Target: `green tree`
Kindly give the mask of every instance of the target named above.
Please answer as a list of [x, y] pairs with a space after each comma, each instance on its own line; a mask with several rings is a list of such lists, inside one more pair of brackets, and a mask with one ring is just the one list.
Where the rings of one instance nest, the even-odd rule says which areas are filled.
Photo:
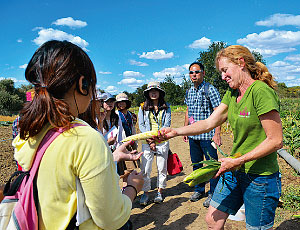
[[216, 69], [215, 66], [215, 58], [217, 53], [222, 49], [228, 46], [227, 45], [226, 43], [221, 41], [222, 42], [214, 42], [208, 47], [207, 51], [203, 51], [199, 52], [200, 56], [197, 60], [203, 64], [205, 69], [205, 75], [204, 79], [205, 81], [210, 83], [216, 87], [219, 91], [222, 97], [228, 88], [228, 84], [224, 81], [222, 81], [220, 74]]
[[132, 104], [133, 107], [140, 106], [141, 103], [144, 102], [145, 98], [144, 100], [144, 95], [143, 93], [146, 88], [147, 88], [147, 84], [145, 84], [141, 86], [136, 89], [132, 94], [132, 99], [133, 97]]
[[161, 87], [165, 90], [166, 94], [165, 97], [165, 101], [172, 105], [182, 105], [184, 102], [184, 98], [185, 92], [179, 84], [178, 86], [174, 80], [174, 77], [172, 77], [169, 75], [168, 75], [161, 84]]
[[19, 111], [22, 107], [26, 99], [25, 96], [25, 92], [27, 91], [24, 92], [15, 88], [13, 80], [9, 79], [5, 79], [0, 81], [0, 107], [1, 115], [14, 115], [19, 113]]

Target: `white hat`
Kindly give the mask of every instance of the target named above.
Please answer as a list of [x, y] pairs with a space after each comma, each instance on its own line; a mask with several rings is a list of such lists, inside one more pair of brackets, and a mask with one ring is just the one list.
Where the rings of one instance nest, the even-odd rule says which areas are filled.
[[121, 93], [117, 95], [116, 98], [116, 103], [123, 101], [125, 101], [127, 106], [127, 109], [131, 107], [131, 102], [128, 98], [128, 97], [125, 93]]
[[98, 100], [103, 100], [105, 102], [110, 99], [114, 99], [114, 102], [116, 100], [114, 96], [109, 93], [97, 93], [96, 98]]
[[149, 82], [146, 89], [144, 91], [144, 93], [143, 91], [145, 97], [149, 96], [148, 95], [148, 91], [150, 91], [152, 89], [156, 89], [160, 91], [163, 97], [165, 96], [165, 91], [160, 87], [160, 83], [158, 82]]

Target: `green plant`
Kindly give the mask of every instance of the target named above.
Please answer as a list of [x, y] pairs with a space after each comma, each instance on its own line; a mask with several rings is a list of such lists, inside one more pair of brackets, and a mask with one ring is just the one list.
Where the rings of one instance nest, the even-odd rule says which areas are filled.
[[290, 185], [285, 188], [282, 194], [281, 199], [283, 202], [283, 208], [288, 210], [295, 211], [299, 211], [300, 209], [300, 185]]
[[282, 119], [283, 133], [283, 141], [285, 145], [289, 146], [288, 151], [292, 156], [297, 156], [297, 151], [299, 151], [300, 145], [300, 120], [297, 120], [297, 119], [296, 115], [292, 114], [291, 114]]

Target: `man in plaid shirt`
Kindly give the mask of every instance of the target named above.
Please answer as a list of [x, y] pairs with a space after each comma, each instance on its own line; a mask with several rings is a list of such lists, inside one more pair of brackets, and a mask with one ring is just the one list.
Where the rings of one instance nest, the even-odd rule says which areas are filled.
[[[200, 62], [193, 62], [189, 67], [189, 75], [191, 80], [193, 84], [191, 88], [187, 91], [185, 99], [185, 104], [187, 105], [187, 109], [185, 117], [185, 121], [184, 125], [186, 126], [195, 122], [208, 118], [213, 111], [213, 110], [217, 108], [221, 102], [220, 96], [218, 91], [215, 87], [208, 83], [203, 80], [205, 74], [204, 67]], [[206, 160], [209, 160], [211, 157], [217, 160], [218, 158], [216, 149], [212, 147], [211, 140], [213, 140], [216, 144], [221, 145], [220, 131], [220, 127], [217, 127], [216, 129], [209, 132], [194, 136], [184, 137], [185, 142], [189, 141], [190, 149], [190, 154], [192, 163], [196, 163], [204, 160], [204, 155]], [[202, 198], [205, 194], [205, 183], [202, 183], [195, 186], [195, 190], [190, 199], [192, 202], [197, 201]], [[206, 199], [203, 204], [205, 207], [209, 207], [210, 201], [219, 178], [215, 179], [210, 179], [210, 190]], [[197, 164], [193, 166], [193, 170], [203, 167], [203, 164]]]

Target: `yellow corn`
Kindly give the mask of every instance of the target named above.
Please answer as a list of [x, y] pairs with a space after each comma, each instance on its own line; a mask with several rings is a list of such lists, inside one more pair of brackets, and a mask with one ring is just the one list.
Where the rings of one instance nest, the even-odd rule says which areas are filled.
[[133, 135], [129, 136], [122, 140], [122, 142], [126, 142], [132, 140], [132, 141], [141, 140], [145, 140], [149, 138], [153, 138], [151, 137], [159, 135], [158, 134], [158, 130], [154, 131], [150, 131], [146, 132]]

